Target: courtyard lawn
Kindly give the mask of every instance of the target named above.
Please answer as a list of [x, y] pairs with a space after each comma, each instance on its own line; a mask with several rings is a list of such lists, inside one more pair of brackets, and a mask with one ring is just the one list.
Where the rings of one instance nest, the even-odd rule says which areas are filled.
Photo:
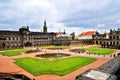
[[21, 47], [19, 48], [4, 48], [0, 49], [1, 50], [9, 50], [20, 49], [24, 49]]
[[51, 45], [47, 45], [45, 46], [37, 46], [40, 48], [49, 49], [53, 48], [54, 49], [62, 49], [69, 48], [69, 46], [57, 46]]
[[0, 52], [0, 54], [4, 55], [5, 56], [14, 56], [19, 55], [24, 52], [29, 50], [27, 49], [13, 49], [11, 50], [3, 50], [6, 52]]
[[30, 58], [28, 57], [16, 59], [15, 63], [27, 71], [36, 76], [42, 74], [53, 74], [62, 76], [67, 74], [86, 65], [91, 63], [95, 61], [96, 60], [95, 58], [91, 58], [76, 56], [77, 57], [65, 58], [61, 59], [57, 58], [48, 58], [42, 59]]
[[93, 47], [85, 48], [83, 49], [87, 50], [90, 54], [94, 54], [95, 52], [95, 54], [106, 55], [112, 54], [112, 53], [116, 51], [112, 49], [102, 48], [99, 46], [91, 46]]

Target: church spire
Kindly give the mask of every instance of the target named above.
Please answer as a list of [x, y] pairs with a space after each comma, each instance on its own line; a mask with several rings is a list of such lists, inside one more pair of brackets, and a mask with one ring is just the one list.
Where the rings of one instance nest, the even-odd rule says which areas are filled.
[[43, 32], [47, 32], [47, 29], [46, 20], [44, 20]]
[[63, 34], [66, 34], [65, 28]]

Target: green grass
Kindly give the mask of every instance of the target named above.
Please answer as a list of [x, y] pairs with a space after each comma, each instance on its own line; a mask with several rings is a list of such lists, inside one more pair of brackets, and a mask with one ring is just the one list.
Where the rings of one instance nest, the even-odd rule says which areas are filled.
[[0, 54], [4, 55], [5, 56], [14, 56], [19, 55], [24, 52], [29, 50], [27, 49], [13, 49], [11, 50], [3, 50], [6, 52], [0, 52]]
[[1, 48], [0, 50], [9, 50], [20, 49], [24, 49], [21, 47], [17, 48]]
[[102, 48], [99, 46], [91, 46], [93, 47], [85, 48], [83, 49], [87, 50], [90, 54], [94, 54], [95, 52], [95, 54], [108, 55], [116, 51], [112, 49]]
[[64, 49], [65, 48], [69, 48], [69, 46], [57, 46], [51, 45], [48, 45], [44, 46], [37, 46], [40, 48], [50, 49], [51, 48], [56, 49], [60, 49], [60, 48]]
[[90, 58], [77, 56], [77, 57], [66, 58], [62, 59], [56, 58], [48, 58], [42, 59], [30, 58], [28, 57], [16, 59], [15, 63], [27, 71], [36, 76], [42, 74], [53, 74], [62, 76], [67, 74], [86, 65], [91, 63], [97, 59], [93, 58]]

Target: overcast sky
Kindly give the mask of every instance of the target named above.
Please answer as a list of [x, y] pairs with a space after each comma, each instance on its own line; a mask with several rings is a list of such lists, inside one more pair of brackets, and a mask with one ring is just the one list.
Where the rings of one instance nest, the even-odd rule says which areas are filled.
[[43, 22], [46, 18], [48, 29], [48, 31], [51, 32], [64, 31], [64, 29], [69, 33], [75, 32], [77, 34], [81, 33], [83, 31], [92, 30], [103, 31], [108, 31], [111, 29], [115, 29], [120, 28], [120, 0], [0, 0], [0, 30], [17, 30], [22, 26], [27, 25], [29, 26], [31, 31], [41, 31], [41, 30], [43, 26]]

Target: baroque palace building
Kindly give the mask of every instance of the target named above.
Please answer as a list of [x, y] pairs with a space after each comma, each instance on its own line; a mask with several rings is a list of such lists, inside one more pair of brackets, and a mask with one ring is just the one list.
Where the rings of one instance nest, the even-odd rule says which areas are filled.
[[93, 44], [100, 45], [103, 43], [101, 42], [109, 38], [109, 32], [101, 33], [97, 31], [96, 30], [95, 34], [92, 35], [93, 43]]
[[104, 39], [101, 44], [102, 47], [113, 48], [115, 48], [120, 49], [120, 28], [116, 29], [118, 30], [113, 30], [111, 29], [109, 34], [109, 38], [108, 39]]
[[[73, 33], [69, 35], [64, 31], [65, 32], [59, 32], [57, 33], [53, 32], [48, 32], [47, 30], [47, 26], [46, 21], [44, 21], [43, 32], [34, 32], [30, 31], [28, 26], [23, 26], [18, 30], [20, 31], [14, 31], [4, 30], [0, 30], [0, 48], [15, 48], [24, 47], [33, 46], [48, 45], [70, 45], [72, 40], [73, 40], [75, 36], [74, 33]], [[57, 34], [59, 33], [60, 33], [61, 34]]]
[[93, 44], [100, 45], [102, 46], [100, 47], [107, 48], [113, 48], [120, 49], [120, 29], [119, 27], [116, 31], [115, 29], [113, 30], [111, 29], [109, 33], [105, 32], [104, 34], [99, 34], [101, 33], [97, 32], [93, 35]]
[[54, 37], [56, 36], [56, 34], [52, 32], [47, 32], [46, 20], [45, 22], [44, 20], [43, 32], [32, 32], [30, 31], [28, 26], [23, 26], [18, 30], [20, 31], [14, 31], [4, 30], [0, 30], [0, 48], [11, 48], [24, 47], [31, 46], [46, 45], [51, 45]]
[[113, 48], [120, 49], [120, 29], [119, 27], [116, 31], [115, 28], [113, 31], [112, 29], [108, 32], [106, 32], [102, 33], [104, 32], [93, 31], [89, 31], [81, 33], [78, 37], [77, 40], [72, 41], [71, 44], [73, 43], [76, 44], [74, 43], [78, 44], [82, 44], [85, 45], [83, 44], [97, 45], [101, 45], [101, 47], [106, 48]]

